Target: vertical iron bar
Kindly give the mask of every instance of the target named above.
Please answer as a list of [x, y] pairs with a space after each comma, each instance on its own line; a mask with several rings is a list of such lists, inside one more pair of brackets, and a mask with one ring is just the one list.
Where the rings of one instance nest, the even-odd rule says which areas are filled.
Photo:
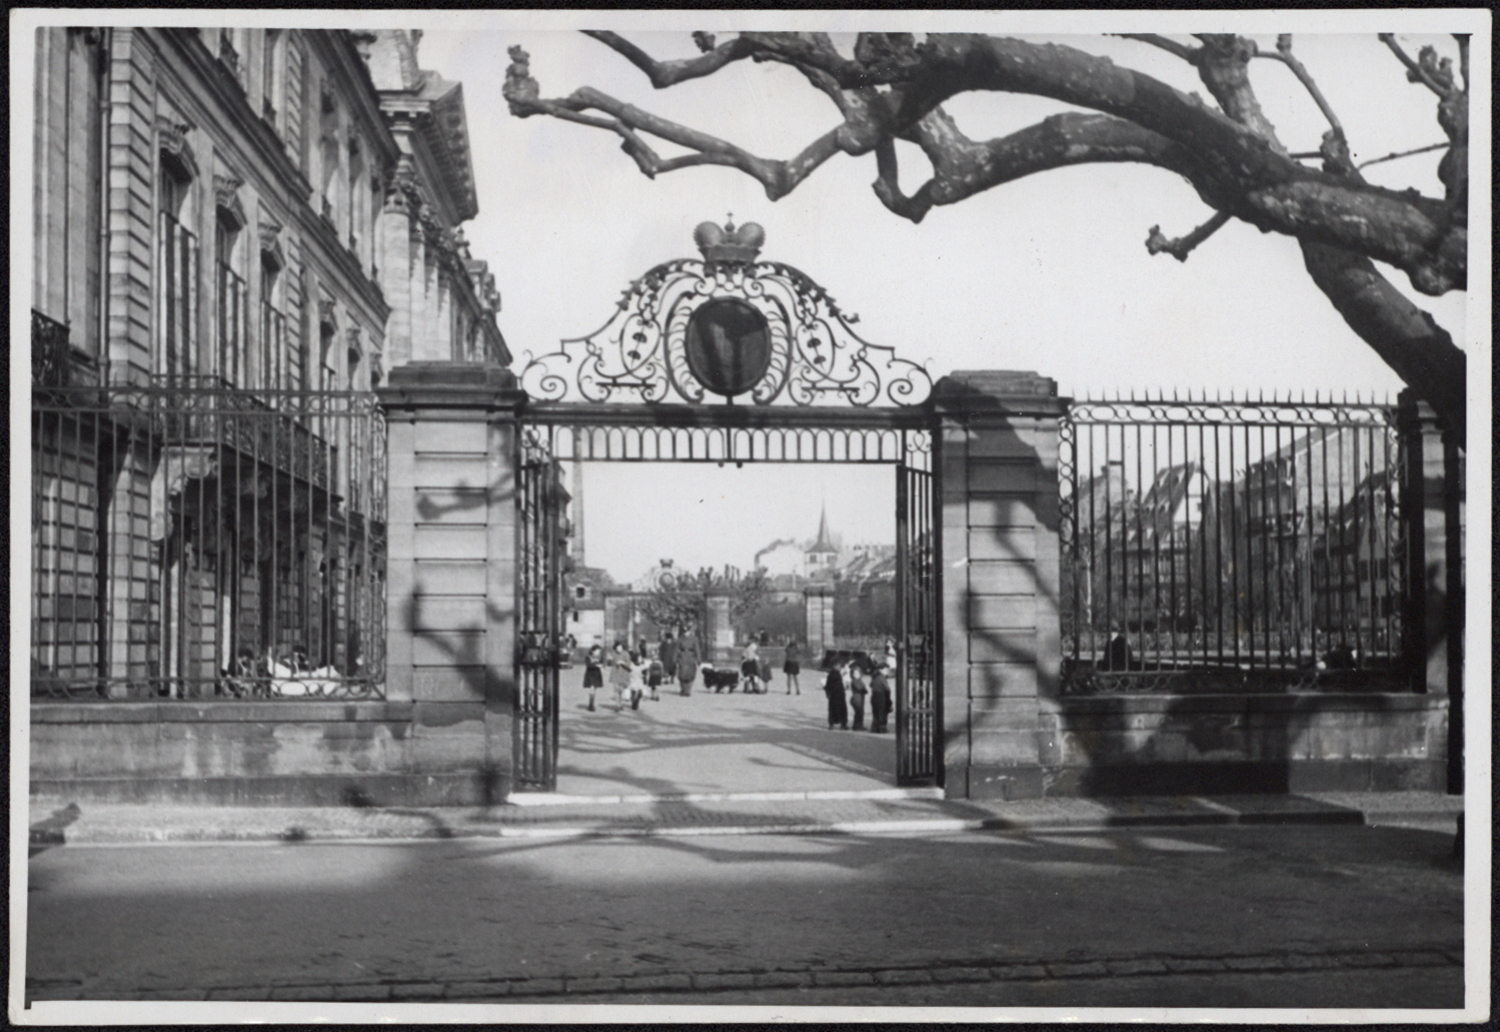
[[[1337, 544], [1339, 588], [1338, 593], [1339, 606], [1340, 646], [1348, 648], [1349, 625], [1348, 616], [1348, 578], [1346, 556], [1348, 550], [1345, 523], [1346, 511], [1345, 488], [1347, 469], [1345, 458], [1345, 427], [1336, 424], [1337, 434], [1335, 445], [1338, 474], [1337, 490], [1338, 504], [1332, 523], [1338, 535]], [[1332, 408], [1341, 417], [1347, 414], [1345, 410]]]
[[1287, 615], [1285, 586], [1287, 561], [1283, 553], [1284, 528], [1282, 508], [1283, 475], [1281, 453], [1281, 425], [1279, 421], [1273, 426], [1273, 456], [1274, 530], [1271, 543], [1274, 547], [1277, 594], [1277, 608], [1276, 621], [1278, 649], [1278, 662], [1283, 666], [1287, 665], [1286, 630]]
[[[1370, 562], [1374, 553], [1367, 549], [1359, 520], [1359, 508], [1364, 500], [1361, 488], [1365, 481], [1359, 439], [1363, 427], [1357, 423], [1350, 423], [1349, 433], [1350, 465], [1350, 488], [1349, 511], [1353, 534], [1350, 543], [1355, 561], [1355, 651], [1362, 659], [1369, 654], [1365, 637], [1365, 592], [1361, 585], [1370, 577]], [[1361, 573], [1361, 561], [1364, 561], [1364, 573]]]
[[[1174, 518], [1176, 503], [1172, 500], [1165, 522], [1165, 530], [1167, 537], [1168, 589], [1168, 603], [1169, 607], [1167, 645], [1169, 665], [1176, 666], [1179, 617], [1176, 569], [1177, 532]], [[1176, 477], [1173, 444], [1172, 423], [1168, 420], [1165, 425], [1167, 460], [1166, 468], [1170, 471], [1169, 476]], [[1182, 502], [1185, 520], [1190, 509], [1189, 496], [1191, 479], [1184, 468], [1181, 482]], [[1157, 561], [1159, 567], [1160, 557], [1158, 553]]]
[[1215, 622], [1217, 634], [1217, 660], [1222, 663], [1225, 652], [1224, 647], [1223, 560], [1223, 513], [1224, 491], [1221, 480], [1222, 466], [1220, 459], [1220, 429], [1216, 424], [1213, 431], [1215, 473], [1213, 481], [1217, 498], [1215, 509], [1215, 578]]
[[[1149, 494], [1143, 478], [1143, 459], [1142, 426], [1138, 420], [1135, 424], [1136, 465], [1135, 500], [1134, 506], [1136, 528], [1134, 604], [1133, 608], [1137, 627], [1135, 652], [1143, 664], [1146, 656], [1145, 617], [1144, 607], [1145, 597], [1145, 543], [1144, 512]], [[1122, 439], [1122, 453], [1126, 447]], [[1127, 589], [1127, 599], [1131, 595]], [[1129, 617], [1127, 614], [1127, 630]]]
[[[1250, 502], [1250, 427], [1243, 424], [1229, 427], [1229, 467], [1230, 483], [1239, 485], [1238, 470], [1235, 461], [1235, 430], [1240, 429], [1245, 459], [1245, 479], [1240, 487], [1230, 486], [1230, 540], [1235, 551], [1235, 563], [1230, 568], [1235, 576], [1235, 664], [1239, 665], [1239, 638], [1247, 631], [1247, 660], [1251, 667], [1256, 663], [1256, 574], [1250, 567], [1250, 513], [1246, 511]], [[1239, 605], [1242, 590], [1245, 598], [1245, 617], [1242, 623]], [[1244, 571], [1245, 585], [1241, 588], [1242, 571]], [[1241, 561], [1241, 546], [1246, 557]], [[1244, 496], [1239, 496], [1239, 490], [1244, 490]]]

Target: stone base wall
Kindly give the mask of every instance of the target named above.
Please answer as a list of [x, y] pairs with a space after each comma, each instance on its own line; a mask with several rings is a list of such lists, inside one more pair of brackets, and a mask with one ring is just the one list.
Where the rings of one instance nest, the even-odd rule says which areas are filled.
[[55, 704], [32, 708], [30, 793], [37, 797], [95, 801], [253, 805], [339, 805], [355, 791], [381, 805], [482, 805], [502, 801], [509, 789], [510, 770], [494, 770], [486, 761], [484, 705], [477, 702], [468, 713], [454, 713], [452, 705], [427, 706], [419, 702], [293, 702]]
[[967, 787], [970, 797], [1021, 798], [1040, 796], [1281, 793], [1303, 791], [1443, 791], [1446, 781], [1448, 704], [1446, 696], [1366, 693], [1358, 694], [1122, 696], [1038, 700], [1037, 764], [976, 764], [969, 770]]

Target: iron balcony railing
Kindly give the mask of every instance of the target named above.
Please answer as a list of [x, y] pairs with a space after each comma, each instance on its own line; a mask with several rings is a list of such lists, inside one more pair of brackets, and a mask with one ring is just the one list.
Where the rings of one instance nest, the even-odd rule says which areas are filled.
[[1322, 402], [1157, 399], [1075, 402], [1062, 423], [1060, 447], [1062, 575], [1063, 688], [1071, 692], [1355, 686], [1404, 687], [1409, 683], [1403, 666], [1404, 530], [1401, 513], [1401, 444], [1392, 405]]
[[32, 384], [34, 391], [95, 385], [99, 378], [97, 359], [72, 345], [69, 326], [33, 309], [31, 315]]
[[33, 409], [32, 615], [30, 641], [33, 697], [39, 700], [342, 698], [379, 697], [383, 694], [386, 539], [384, 423], [370, 394], [242, 391], [202, 378], [188, 385], [57, 392], [37, 397]]

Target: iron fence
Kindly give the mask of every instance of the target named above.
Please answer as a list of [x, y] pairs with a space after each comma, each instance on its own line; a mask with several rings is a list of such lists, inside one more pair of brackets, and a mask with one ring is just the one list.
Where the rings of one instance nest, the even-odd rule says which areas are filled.
[[1404, 529], [1401, 512], [1402, 445], [1393, 405], [1357, 402], [1173, 398], [1075, 401], [1062, 423], [1059, 462], [1061, 495], [1063, 690], [1073, 692], [1361, 686], [1403, 687]]
[[237, 390], [215, 378], [175, 379], [171, 386], [34, 390], [32, 421], [32, 695], [39, 698], [118, 699], [377, 697], [383, 694], [386, 542], [384, 423], [373, 395], [347, 393]]

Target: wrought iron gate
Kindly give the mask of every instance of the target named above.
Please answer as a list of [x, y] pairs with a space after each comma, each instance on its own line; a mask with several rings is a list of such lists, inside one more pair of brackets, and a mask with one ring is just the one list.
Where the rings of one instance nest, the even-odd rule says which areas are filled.
[[937, 754], [941, 720], [939, 605], [939, 563], [932, 473], [903, 464], [897, 465], [897, 652], [896, 695], [897, 780], [899, 784], [942, 783], [942, 768]]
[[514, 777], [517, 790], [550, 791], [556, 787], [558, 744], [558, 695], [561, 654], [561, 586], [564, 539], [563, 514], [566, 500], [561, 467], [544, 443], [544, 436], [528, 429], [520, 436], [517, 489], [517, 701], [514, 728]]

